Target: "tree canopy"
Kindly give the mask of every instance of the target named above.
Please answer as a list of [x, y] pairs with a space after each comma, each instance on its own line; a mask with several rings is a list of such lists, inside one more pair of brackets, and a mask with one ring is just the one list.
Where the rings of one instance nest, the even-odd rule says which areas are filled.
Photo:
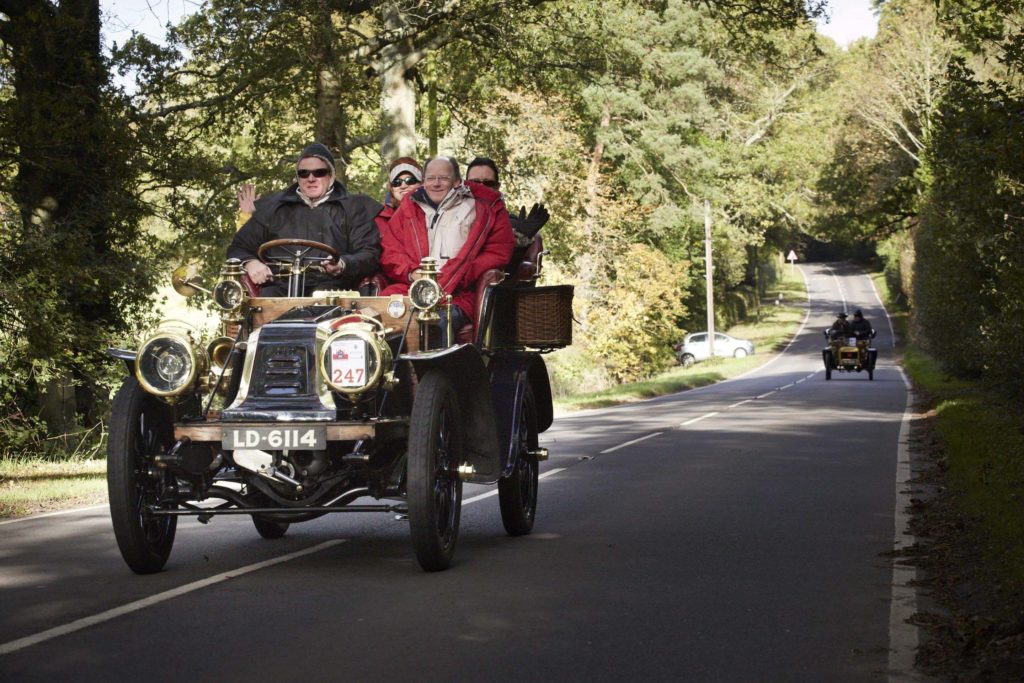
[[[880, 33], [843, 50], [815, 33], [811, 20], [829, 12], [827, 0], [664, 0], [656, 1], [478, 0], [208, 0], [156, 44], [139, 34], [108, 52], [101, 47], [97, 0], [0, 0], [0, 217], [4, 230], [0, 269], [9, 295], [0, 299], [0, 433], [63, 432], [102, 417], [112, 367], [101, 356], [107, 344], [127, 343], [153, 317], [155, 284], [174, 260], [196, 257], [216, 269], [235, 226], [234, 188], [245, 181], [267, 192], [290, 180], [295, 153], [313, 138], [333, 148], [349, 189], [381, 196], [384, 164], [398, 155], [492, 156], [502, 169], [503, 190], [511, 210], [543, 200], [553, 216], [545, 230], [550, 276], [577, 284], [581, 342], [556, 366], [557, 382], [585, 375], [610, 382], [646, 376], [672, 363], [671, 343], [703, 320], [703, 202], [710, 201], [714, 226], [716, 299], [723, 324], [739, 313], [724, 304], [764, 283], [756, 273], [773, 268], [773, 254], [793, 248], [882, 259], [896, 286], [913, 301], [920, 330], [951, 368], [1024, 384], [1000, 368], [999, 351], [1020, 342], [1020, 149], [1021, 2], [902, 0], [879, 1]], [[642, 324], [627, 330], [608, 316], [613, 306], [627, 306]], [[131, 80], [127, 91], [114, 84], [113, 76]]]

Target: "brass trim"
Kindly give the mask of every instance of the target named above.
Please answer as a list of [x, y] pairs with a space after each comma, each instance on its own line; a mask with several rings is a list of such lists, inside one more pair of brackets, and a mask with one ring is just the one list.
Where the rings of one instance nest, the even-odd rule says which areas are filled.
[[[206, 359], [206, 355], [200, 357], [189, 333], [159, 327], [156, 332], [148, 337], [140, 346], [136, 356], [135, 375], [141, 386], [150, 394], [166, 399], [171, 399], [185, 392], [194, 385], [198, 378], [206, 369], [201, 361]], [[186, 380], [177, 388], [172, 390], [160, 390], [155, 387], [143, 376], [141, 360], [148, 345], [160, 339], [170, 339], [181, 343], [188, 352], [191, 368]]]
[[258, 329], [251, 332], [247, 341], [246, 354], [243, 365], [242, 373], [237, 394], [233, 403], [227, 408], [232, 409], [238, 407], [246, 400], [248, 394], [258, 342], [261, 330]]
[[[355, 325], [369, 327], [368, 323], [346, 323], [327, 337], [320, 352], [318, 365], [321, 377], [333, 390], [346, 395], [354, 399], [376, 385], [385, 371], [385, 365], [391, 366], [390, 347], [378, 342], [376, 335], [371, 330], [361, 329]], [[374, 356], [376, 362], [374, 371], [360, 387], [342, 387], [331, 381], [326, 365], [326, 358], [332, 342], [341, 337], [355, 337], [364, 342]], [[379, 321], [373, 321], [379, 326]]]

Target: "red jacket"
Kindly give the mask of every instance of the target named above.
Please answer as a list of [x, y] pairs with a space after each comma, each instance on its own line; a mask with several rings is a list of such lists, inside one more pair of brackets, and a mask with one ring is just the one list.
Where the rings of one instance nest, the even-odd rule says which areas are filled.
[[[512, 256], [515, 240], [508, 214], [500, 192], [476, 183], [466, 183], [476, 200], [475, 218], [465, 242], [457, 255], [446, 262], [441, 269], [438, 281], [444, 290], [453, 296], [453, 302], [475, 322], [477, 314], [475, 285], [485, 271], [505, 267]], [[419, 267], [421, 259], [429, 254], [429, 243], [425, 215], [421, 207], [408, 197], [399, 206], [387, 222], [377, 221], [381, 231], [381, 266], [386, 276], [393, 282], [380, 294], [385, 295], [408, 293], [410, 274]]]

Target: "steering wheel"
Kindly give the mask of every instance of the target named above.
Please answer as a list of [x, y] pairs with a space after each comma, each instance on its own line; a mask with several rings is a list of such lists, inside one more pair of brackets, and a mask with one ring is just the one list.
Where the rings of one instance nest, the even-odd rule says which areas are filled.
[[[311, 240], [292, 238], [267, 241], [258, 248], [257, 256], [260, 261], [277, 265], [290, 264], [296, 259], [308, 261], [327, 261], [332, 259], [336, 260], [339, 256], [338, 250], [326, 244]], [[288, 246], [305, 247], [302, 251], [296, 250], [290, 258], [278, 257], [266, 257], [267, 251], [277, 247], [290, 247]], [[310, 257], [306, 258], [306, 254], [313, 249], [327, 252], [331, 257]]]
[[[328, 261], [337, 261], [339, 254], [337, 250], [326, 244], [316, 241], [294, 238], [272, 240], [264, 243], [258, 248], [257, 257], [261, 262], [276, 265], [287, 273], [288, 289], [287, 297], [297, 297], [303, 295], [306, 270], [314, 264], [321, 264]], [[268, 257], [268, 251], [278, 247], [297, 247], [288, 257], [282, 256]], [[326, 252], [330, 256], [306, 256], [309, 252], [314, 249]]]

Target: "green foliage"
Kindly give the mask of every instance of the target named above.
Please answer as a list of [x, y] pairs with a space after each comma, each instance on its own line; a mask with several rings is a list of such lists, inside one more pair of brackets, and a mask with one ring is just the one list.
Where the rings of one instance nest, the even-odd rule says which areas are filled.
[[924, 343], [948, 370], [965, 375], [983, 375], [1017, 397], [1024, 396], [1024, 371], [1018, 363], [1006, 361], [1024, 354], [1024, 296], [1024, 161], [1024, 96], [996, 83], [979, 84], [962, 62], [954, 67], [928, 158], [932, 181], [923, 219], [916, 237], [915, 305]]
[[606, 305], [592, 311], [590, 321], [593, 329], [590, 335], [592, 352], [602, 358], [612, 377], [619, 381], [631, 381], [664, 369], [674, 362], [671, 345], [678, 335], [676, 320], [685, 314], [682, 297], [688, 281], [687, 265], [670, 262], [661, 252], [643, 245], [632, 245], [620, 258], [614, 286], [608, 294]]
[[114, 366], [104, 352], [144, 316], [152, 288], [151, 262], [156, 252], [139, 226], [146, 212], [136, 192], [140, 174], [139, 142], [146, 133], [129, 123], [123, 98], [109, 87], [105, 63], [99, 51], [98, 6], [94, 3], [60, 3], [28, 2], [11, 9], [1, 26], [5, 59], [0, 64], [3, 96], [0, 101], [0, 166], [0, 277], [6, 286], [0, 307], [0, 368], [0, 439], [9, 447], [39, 446], [45, 424], [51, 436], [74, 431], [83, 424], [91, 427], [102, 418]]

